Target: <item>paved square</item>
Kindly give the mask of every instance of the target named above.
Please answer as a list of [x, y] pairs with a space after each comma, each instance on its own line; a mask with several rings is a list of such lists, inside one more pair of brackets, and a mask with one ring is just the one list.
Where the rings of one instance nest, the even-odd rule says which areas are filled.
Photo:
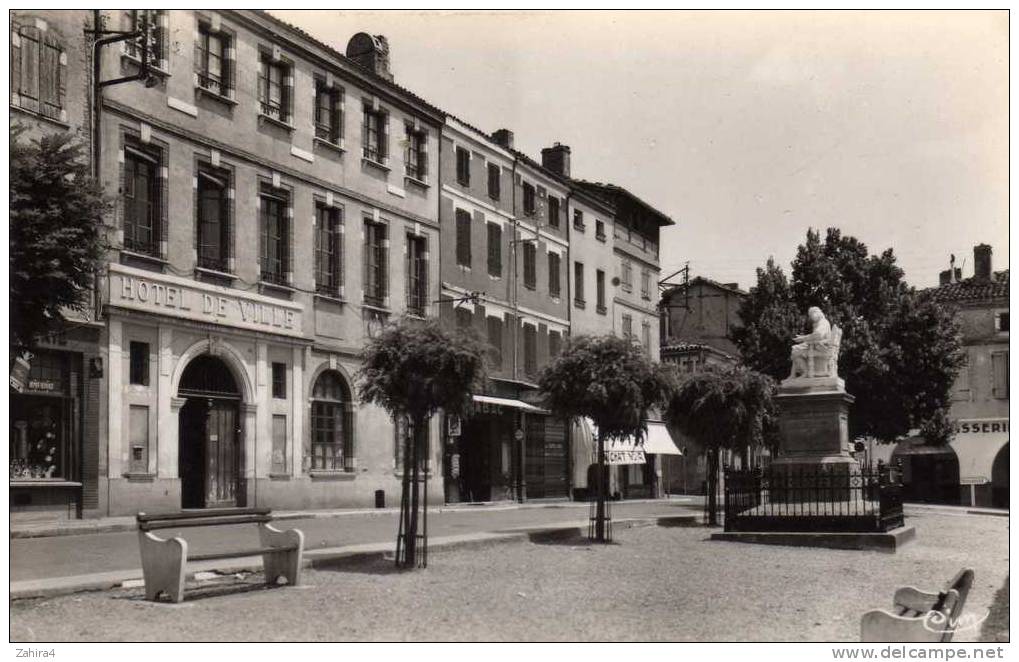
[[[920, 511], [907, 518], [917, 529], [917, 540], [895, 554], [754, 545], [707, 540], [711, 529], [645, 527], [615, 531], [616, 544], [597, 547], [583, 540], [504, 543], [432, 553], [427, 570], [400, 574], [383, 562], [305, 573], [306, 588], [265, 590], [254, 584], [256, 577], [230, 585], [192, 590], [182, 608], [144, 603], [140, 588], [16, 602], [12, 607], [12, 640], [205, 641], [407, 640], [610, 641], [857, 641], [860, 615], [871, 608], [888, 608], [895, 588], [907, 584], [935, 590], [965, 564], [975, 568], [976, 580], [965, 612], [983, 615], [1008, 574], [1008, 518]], [[958, 633], [956, 641], [976, 640], [979, 631]]]

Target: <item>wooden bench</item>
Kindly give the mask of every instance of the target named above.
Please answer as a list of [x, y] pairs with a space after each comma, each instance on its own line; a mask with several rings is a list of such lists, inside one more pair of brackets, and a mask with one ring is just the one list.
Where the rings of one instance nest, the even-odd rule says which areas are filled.
[[[155, 600], [164, 592], [173, 602], [178, 603], [183, 599], [186, 563], [262, 555], [266, 584], [276, 584], [282, 576], [290, 586], [299, 584], [304, 542], [303, 533], [296, 529], [282, 531], [272, 526], [272, 515], [270, 509], [256, 509], [229, 508], [178, 512], [151, 515], [140, 511], [136, 516], [145, 588], [146, 599]], [[189, 554], [187, 541], [179, 537], [165, 539], [153, 534], [155, 530], [233, 525], [257, 523], [260, 542], [259, 547], [201, 554]]]
[[864, 614], [861, 620], [861, 642], [950, 642], [953, 637], [974, 579], [974, 570], [967, 568], [962, 570], [939, 592], [926, 592], [911, 586], [899, 588], [895, 593], [893, 600], [893, 611], [873, 610]]

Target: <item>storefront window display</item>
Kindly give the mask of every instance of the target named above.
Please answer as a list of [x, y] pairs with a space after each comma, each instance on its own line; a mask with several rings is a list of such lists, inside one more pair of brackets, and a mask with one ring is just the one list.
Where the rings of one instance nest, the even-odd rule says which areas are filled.
[[10, 400], [11, 407], [9, 449], [10, 481], [29, 481], [67, 479], [69, 469], [71, 401], [68, 397], [66, 362], [60, 355], [40, 354], [32, 358], [28, 381], [21, 392], [12, 392]]

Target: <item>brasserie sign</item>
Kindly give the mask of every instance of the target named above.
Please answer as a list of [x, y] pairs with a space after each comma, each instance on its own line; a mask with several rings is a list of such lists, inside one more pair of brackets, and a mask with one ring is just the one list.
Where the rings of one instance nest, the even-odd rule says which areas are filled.
[[107, 301], [110, 306], [166, 315], [222, 325], [294, 336], [302, 336], [302, 306], [255, 294], [242, 293], [228, 288], [196, 282], [183, 278], [153, 273], [116, 264], [110, 264]]

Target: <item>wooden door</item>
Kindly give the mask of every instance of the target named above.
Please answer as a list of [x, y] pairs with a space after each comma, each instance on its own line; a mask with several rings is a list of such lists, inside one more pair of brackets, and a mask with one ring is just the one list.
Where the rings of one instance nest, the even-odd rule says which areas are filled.
[[238, 416], [236, 403], [229, 401], [214, 401], [209, 409], [206, 421], [206, 468], [205, 475], [206, 507], [228, 507], [237, 505], [236, 497], [239, 474], [238, 431]]

